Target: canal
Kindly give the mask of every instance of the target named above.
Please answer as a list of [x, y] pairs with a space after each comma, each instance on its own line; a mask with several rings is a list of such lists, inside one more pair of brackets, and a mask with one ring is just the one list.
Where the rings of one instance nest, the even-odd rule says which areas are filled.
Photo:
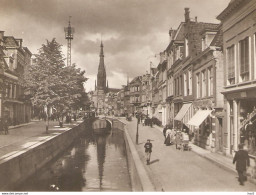
[[15, 189], [17, 191], [131, 191], [131, 183], [128, 169], [126, 149], [123, 131], [117, 130], [113, 130], [111, 134], [103, 135], [95, 135], [92, 133], [87, 133], [77, 139], [71, 147], [65, 152], [28, 179]]

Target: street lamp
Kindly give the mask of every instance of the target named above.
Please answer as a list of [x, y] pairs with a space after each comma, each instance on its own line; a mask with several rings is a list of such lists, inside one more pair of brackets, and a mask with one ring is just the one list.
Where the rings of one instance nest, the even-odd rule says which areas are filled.
[[138, 137], [139, 137], [138, 133], [139, 119], [139, 114], [137, 120], [137, 125], [136, 138], [136, 143], [138, 146]]

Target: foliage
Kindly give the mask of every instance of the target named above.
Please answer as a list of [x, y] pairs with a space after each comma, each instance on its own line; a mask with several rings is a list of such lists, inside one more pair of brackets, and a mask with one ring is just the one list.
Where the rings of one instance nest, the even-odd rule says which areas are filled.
[[61, 51], [61, 46], [54, 38], [51, 42], [47, 40], [47, 43], [42, 45], [37, 55], [35, 55], [35, 63], [29, 67], [28, 72], [25, 77], [26, 81], [27, 89], [30, 91], [32, 104], [41, 107], [47, 106], [47, 108], [53, 107], [58, 113], [62, 114], [69, 111], [72, 108], [77, 109], [81, 106], [84, 106], [81, 102], [85, 101], [87, 96], [84, 89], [83, 84], [87, 80], [84, 76], [85, 71], [82, 71], [74, 65], [66, 67], [64, 61], [65, 60]]

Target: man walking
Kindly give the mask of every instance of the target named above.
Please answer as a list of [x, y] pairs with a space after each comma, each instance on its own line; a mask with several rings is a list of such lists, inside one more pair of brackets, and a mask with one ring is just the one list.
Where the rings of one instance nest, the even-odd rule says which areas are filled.
[[151, 164], [150, 163], [150, 158], [152, 150], [152, 143], [150, 143], [150, 139], [148, 139], [146, 144], [144, 145], [146, 156], [147, 161], [147, 165]]
[[243, 150], [243, 144], [240, 144], [238, 145], [239, 151], [237, 151], [235, 155], [233, 161], [233, 165], [236, 161], [236, 169], [238, 173], [240, 185], [244, 185], [244, 181], [248, 180], [247, 179], [246, 175], [245, 177], [246, 171], [246, 166], [250, 166], [249, 156], [247, 151], [245, 150]]

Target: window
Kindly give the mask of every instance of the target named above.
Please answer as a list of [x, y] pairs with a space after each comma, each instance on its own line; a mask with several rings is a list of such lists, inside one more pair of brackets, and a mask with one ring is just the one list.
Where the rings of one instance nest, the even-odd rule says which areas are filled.
[[189, 54], [188, 41], [187, 37], [186, 39], [185, 37], [185, 56], [186, 58]]
[[208, 79], [208, 96], [212, 96], [213, 94], [213, 70], [212, 69], [214, 68], [211, 67], [209, 68], [208, 69], [208, 75], [207, 73], [208, 77], [207, 81]]
[[179, 87], [179, 95], [182, 95], [182, 75], [180, 75], [180, 77], [179, 82], [180, 80]]
[[189, 70], [188, 73], [189, 82], [188, 87], [188, 95], [192, 95], [192, 70]]
[[206, 48], [206, 44], [205, 35], [202, 39], [202, 50], [203, 52]]
[[235, 51], [234, 47], [235, 48], [233, 44], [231, 47], [227, 48], [227, 57], [228, 71], [227, 69], [228, 75], [228, 80], [229, 84], [234, 84], [235, 82]]
[[249, 37], [244, 38], [246, 39], [240, 41], [239, 46], [240, 44], [240, 73], [242, 80], [242, 81], [246, 81], [249, 80]]
[[205, 70], [203, 71], [202, 72], [202, 97], [205, 97], [206, 95], [206, 74]]
[[184, 96], [185, 96], [189, 95], [187, 93], [187, 75], [185, 72], [183, 76], [184, 80]]
[[196, 92], [197, 90], [197, 98], [200, 98], [201, 95], [200, 90], [201, 90], [200, 87], [200, 73], [197, 73], [196, 76], [196, 80], [197, 84], [196, 82], [197, 87]]

